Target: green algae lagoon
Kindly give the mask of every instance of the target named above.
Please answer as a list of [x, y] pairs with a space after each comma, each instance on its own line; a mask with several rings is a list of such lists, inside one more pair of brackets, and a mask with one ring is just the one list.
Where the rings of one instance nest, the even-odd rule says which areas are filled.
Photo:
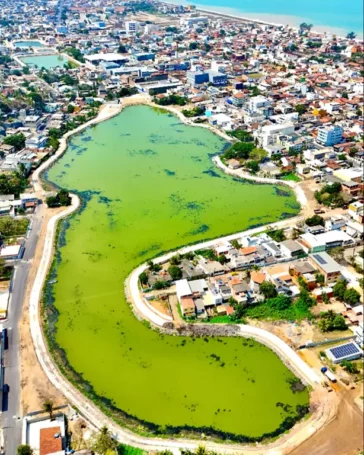
[[59, 54], [53, 54], [49, 55], [36, 55], [21, 57], [21, 61], [27, 65], [33, 67], [44, 68], [47, 70], [57, 67], [63, 67], [66, 62], [68, 61], [63, 55]]
[[118, 116], [91, 128], [72, 138], [67, 151], [47, 173], [49, 181], [80, 194], [84, 202], [82, 209], [61, 225], [55, 265], [49, 279], [53, 283], [46, 286], [45, 311], [48, 316], [46, 328], [51, 349], [69, 378], [104, 409], [109, 409], [113, 416], [137, 431], [151, 434], [184, 434], [193, 428], [217, 436], [245, 435], [240, 440], [253, 440], [282, 431], [285, 425], [309, 399], [307, 390], [292, 392], [293, 374], [272, 351], [259, 343], [241, 338], [203, 338], [162, 335], [136, 319], [126, 301], [124, 293], [124, 280], [136, 266], [159, 253], [206, 238], [212, 238], [295, 214], [299, 208], [292, 193], [283, 188], [249, 183], [227, 176], [214, 167], [210, 158], [228, 145], [223, 140], [206, 129], [184, 125], [175, 116], [144, 106], [127, 107]]

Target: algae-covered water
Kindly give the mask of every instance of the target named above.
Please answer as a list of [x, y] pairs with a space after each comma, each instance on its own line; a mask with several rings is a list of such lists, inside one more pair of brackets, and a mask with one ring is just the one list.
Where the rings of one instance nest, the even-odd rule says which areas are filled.
[[60, 54], [53, 54], [49, 55], [35, 55], [23, 57], [20, 59], [27, 65], [33, 67], [44, 68], [47, 70], [57, 67], [63, 67], [68, 60]]
[[187, 338], [163, 336], [148, 328], [135, 318], [125, 300], [123, 286], [128, 273], [142, 262], [162, 251], [203, 239], [233, 232], [258, 224], [278, 220], [283, 214], [294, 215], [298, 210], [293, 194], [285, 189], [267, 185], [257, 185], [235, 180], [216, 169], [211, 162], [211, 156], [222, 150], [227, 144], [208, 130], [183, 125], [171, 114], [159, 113], [146, 106], [129, 107], [118, 116], [94, 127], [73, 138], [66, 153], [48, 173], [48, 178], [60, 186], [81, 193], [86, 201], [85, 209], [71, 217], [59, 248], [60, 260], [57, 269], [57, 282], [53, 287], [54, 303], [59, 313], [55, 340], [65, 350], [70, 363], [94, 388], [97, 393], [111, 400], [115, 406], [142, 420], [163, 426], [170, 425], [211, 426], [222, 431], [255, 436], [274, 431], [288, 414], [277, 402], [293, 406], [308, 403], [308, 392], [293, 393], [287, 381], [294, 377], [274, 353], [262, 345], [239, 338]]

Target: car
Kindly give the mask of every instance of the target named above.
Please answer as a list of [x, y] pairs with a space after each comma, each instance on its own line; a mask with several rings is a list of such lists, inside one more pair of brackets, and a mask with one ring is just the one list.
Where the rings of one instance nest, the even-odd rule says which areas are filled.
[[4, 384], [3, 387], [3, 393], [9, 393], [9, 391], [10, 389], [8, 384]]

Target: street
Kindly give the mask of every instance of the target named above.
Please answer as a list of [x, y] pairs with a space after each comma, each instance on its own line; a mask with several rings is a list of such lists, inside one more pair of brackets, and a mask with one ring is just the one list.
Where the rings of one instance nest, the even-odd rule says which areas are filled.
[[16, 454], [17, 447], [21, 444], [21, 440], [22, 418], [20, 406], [20, 396], [21, 392], [20, 381], [20, 347], [19, 332], [18, 328], [21, 317], [23, 304], [30, 267], [30, 262], [34, 254], [38, 239], [45, 206], [39, 204], [32, 218], [32, 224], [28, 239], [26, 240], [23, 258], [17, 262], [14, 273], [7, 318], [2, 324], [3, 328], [8, 328], [8, 349], [4, 351], [4, 384], [8, 384], [9, 388], [9, 392], [4, 395], [2, 413], [0, 419], [1, 428], [3, 429], [3, 436], [5, 451], [6, 454], [12, 455]]

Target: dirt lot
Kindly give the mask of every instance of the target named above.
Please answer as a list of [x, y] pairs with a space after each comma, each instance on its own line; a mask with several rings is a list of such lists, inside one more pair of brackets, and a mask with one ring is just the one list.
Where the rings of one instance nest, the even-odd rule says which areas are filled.
[[40, 233], [40, 238], [32, 263], [28, 280], [23, 310], [22, 318], [20, 322], [20, 328], [21, 346], [20, 350], [21, 364], [21, 406], [24, 414], [33, 411], [41, 409], [45, 400], [49, 399], [52, 400], [55, 406], [63, 404], [67, 401], [49, 381], [39, 363], [36, 356], [32, 341], [30, 332], [29, 313], [29, 300], [30, 294], [42, 253], [46, 227], [49, 219], [60, 209], [48, 210], [42, 204], [39, 208], [41, 214], [45, 216]]
[[298, 448], [292, 451], [290, 455], [358, 455], [363, 448], [364, 428], [363, 414], [353, 400], [363, 391], [357, 389], [342, 392], [341, 396], [342, 400], [340, 404], [336, 418], [330, 423], [305, 442]]

